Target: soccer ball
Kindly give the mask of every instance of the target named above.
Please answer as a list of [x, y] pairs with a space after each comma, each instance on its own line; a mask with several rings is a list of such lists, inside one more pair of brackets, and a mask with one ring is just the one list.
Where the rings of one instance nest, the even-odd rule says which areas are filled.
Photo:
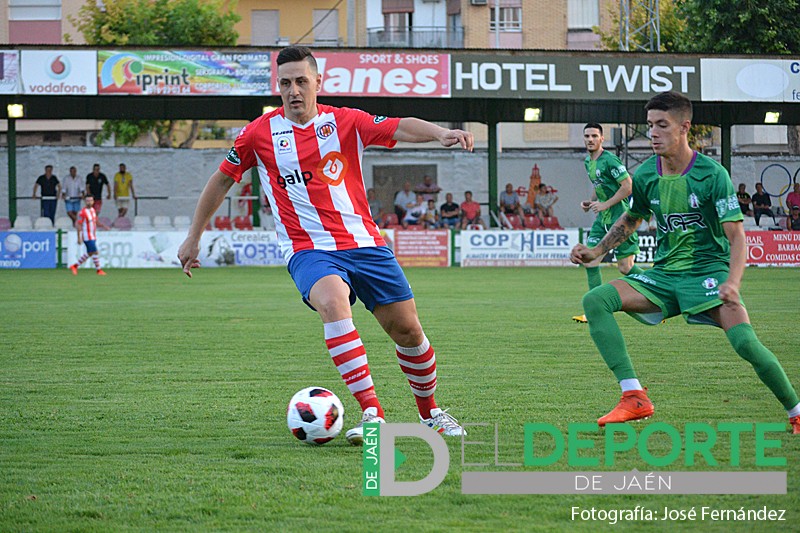
[[333, 392], [321, 387], [308, 387], [296, 393], [289, 402], [287, 413], [287, 423], [290, 430], [296, 438], [308, 444], [315, 445], [320, 445], [330, 441], [339, 434], [343, 426], [344, 409], [340, 400]]

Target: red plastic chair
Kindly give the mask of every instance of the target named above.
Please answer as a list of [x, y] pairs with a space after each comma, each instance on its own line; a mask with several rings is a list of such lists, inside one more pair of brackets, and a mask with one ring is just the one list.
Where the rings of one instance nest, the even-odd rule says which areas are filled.
[[514, 214], [506, 214], [505, 216], [512, 228], [516, 230], [520, 229], [524, 229], [518, 215]]
[[532, 215], [526, 215], [525, 218], [527, 228], [535, 230], [537, 229], [541, 229], [542, 225], [541, 221], [538, 216]]
[[394, 226], [399, 224], [398, 218], [396, 214], [394, 213], [387, 213], [389, 214], [385, 214], [383, 222], [384, 227], [388, 228], [389, 227]]
[[220, 230], [231, 230], [233, 229], [231, 221], [228, 216], [217, 216], [214, 220], [214, 225], [215, 229]]
[[545, 229], [558, 230], [564, 229], [560, 225], [557, 217], [553, 216], [554, 217], [545, 217], [543, 222], [543, 226]]
[[127, 217], [118, 217], [113, 221], [112, 226], [115, 229], [123, 231], [127, 231], [132, 229], [132, 224], [131, 220]]
[[237, 216], [234, 220], [233, 225], [236, 229], [244, 231], [253, 231], [253, 226], [249, 216]]

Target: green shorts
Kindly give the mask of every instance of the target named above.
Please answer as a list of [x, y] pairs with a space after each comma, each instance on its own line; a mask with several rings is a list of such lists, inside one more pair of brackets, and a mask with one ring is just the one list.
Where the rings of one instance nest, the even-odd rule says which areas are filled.
[[662, 312], [648, 313], [627, 313], [632, 317], [648, 325], [657, 325], [664, 319], [674, 316], [682, 315], [687, 323], [720, 326], [705, 312], [723, 304], [719, 297], [719, 285], [726, 281], [728, 276], [728, 269], [710, 269], [701, 273], [677, 273], [665, 272], [658, 268], [652, 268], [640, 274], [631, 274], [620, 279], [660, 308]]
[[[592, 248], [596, 247], [602, 239], [606, 235], [613, 224], [603, 224], [598, 217], [594, 222], [591, 228], [588, 236], [586, 242], [587, 247]], [[638, 254], [639, 250], [638, 241], [638, 235], [635, 231], [631, 236], [615, 248], [615, 254], [617, 260]]]

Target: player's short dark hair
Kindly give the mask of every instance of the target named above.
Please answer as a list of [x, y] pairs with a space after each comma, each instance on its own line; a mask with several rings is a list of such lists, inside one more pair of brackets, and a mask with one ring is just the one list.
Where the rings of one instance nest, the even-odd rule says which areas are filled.
[[45, 166], [45, 169], [53, 169], [53, 165], [48, 164], [48, 165]]
[[645, 107], [645, 111], [654, 110], [669, 112], [680, 115], [683, 120], [692, 120], [693, 112], [692, 104], [690, 100], [682, 94], [671, 91], [658, 94], [650, 99]]
[[315, 74], [318, 73], [317, 64], [310, 48], [303, 46], [293, 46], [295, 45], [284, 48], [279, 53], [276, 62], [278, 66], [288, 63], [306, 60], [309, 64]]
[[601, 125], [597, 123], [588, 123], [584, 126], [583, 130], [590, 129], [598, 129], [601, 135], [603, 135], [603, 129]]

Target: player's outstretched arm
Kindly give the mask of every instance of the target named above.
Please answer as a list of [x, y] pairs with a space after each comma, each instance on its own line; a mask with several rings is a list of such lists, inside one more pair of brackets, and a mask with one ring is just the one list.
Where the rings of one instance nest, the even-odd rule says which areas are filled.
[[200, 196], [187, 237], [180, 247], [178, 253], [178, 258], [186, 275], [192, 277], [191, 269], [200, 267], [200, 263], [198, 259], [200, 239], [205, 228], [213, 215], [222, 203], [228, 192], [234, 183], [232, 178], [217, 170], [210, 178]]
[[640, 223], [639, 219], [627, 212], [620, 216], [597, 246], [593, 248], [589, 248], [581, 244], [576, 245], [571, 252], [570, 259], [574, 264], [584, 264], [589, 263], [598, 257], [604, 255], [627, 239], [636, 229]]
[[443, 146], [448, 147], [458, 144], [464, 149], [469, 151], [473, 151], [474, 141], [473, 134], [465, 131], [456, 129], [450, 130], [424, 120], [412, 117], [407, 117], [400, 120], [398, 127], [393, 137], [395, 141], [418, 143], [434, 141], [440, 142]]

